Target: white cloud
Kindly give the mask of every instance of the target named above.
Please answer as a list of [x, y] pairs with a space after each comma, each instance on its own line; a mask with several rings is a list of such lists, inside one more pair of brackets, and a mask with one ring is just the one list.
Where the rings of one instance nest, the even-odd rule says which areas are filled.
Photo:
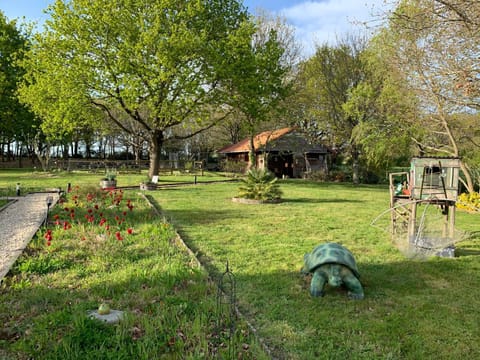
[[290, 7], [284, 8], [278, 12], [285, 17], [289, 23], [295, 27], [298, 40], [301, 42], [306, 56], [313, 54], [316, 45], [325, 43], [334, 44], [346, 34], [364, 33], [368, 29], [360, 24], [363, 22], [372, 21], [385, 11], [385, 5], [381, 1], [369, 0], [327, 0], [323, 1], [306, 1]]

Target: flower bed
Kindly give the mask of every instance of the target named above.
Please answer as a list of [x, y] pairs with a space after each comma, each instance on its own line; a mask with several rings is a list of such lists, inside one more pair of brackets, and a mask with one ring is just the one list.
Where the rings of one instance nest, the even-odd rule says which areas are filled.
[[129, 220], [133, 215], [135, 207], [134, 202], [129, 198], [125, 198], [123, 190], [119, 189], [113, 189], [105, 191], [99, 191], [95, 189], [82, 189], [76, 185], [66, 196], [59, 199], [57, 205], [52, 212], [51, 220], [45, 230], [44, 237], [47, 246], [51, 246], [55, 238], [64, 236], [63, 232], [68, 232], [76, 231], [80, 240], [84, 241], [89, 240], [102, 240], [107, 241], [113, 239], [117, 241], [122, 241], [126, 237], [134, 234], [134, 228], [129, 224]]
[[468, 212], [480, 212], [480, 194], [477, 192], [473, 192], [471, 193], [463, 193], [458, 197], [456, 205], [457, 208]]

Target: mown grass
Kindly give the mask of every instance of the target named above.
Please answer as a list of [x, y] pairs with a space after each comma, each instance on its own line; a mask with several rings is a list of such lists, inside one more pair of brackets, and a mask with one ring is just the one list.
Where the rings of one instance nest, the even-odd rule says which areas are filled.
[[[159, 191], [154, 195], [168, 218], [213, 273], [221, 271], [227, 259], [237, 279], [238, 297], [242, 311], [251, 319], [263, 337], [280, 359], [447, 359], [463, 357], [473, 358], [480, 357], [478, 345], [480, 316], [477, 310], [480, 280], [477, 275], [480, 267], [479, 220], [477, 215], [457, 212], [457, 227], [478, 234], [466, 242], [457, 245], [457, 257], [453, 259], [433, 258], [427, 261], [409, 260], [391, 244], [390, 236], [379, 227], [372, 226], [370, 222], [388, 207], [388, 191], [385, 187], [367, 186], [354, 187], [347, 185], [286, 181], [281, 184], [285, 200], [280, 204], [247, 205], [232, 202], [230, 198], [236, 194], [236, 185], [230, 184]], [[317, 244], [331, 241], [340, 242], [355, 253], [365, 290], [365, 301], [349, 301], [344, 291], [329, 290], [324, 298], [311, 298], [308, 291], [308, 280], [299, 274], [303, 259], [303, 254], [312, 250]], [[389, 226], [387, 214], [385, 226]]]
[[[76, 171], [68, 172], [64, 171], [50, 172], [46, 172], [30, 169], [0, 169], [0, 196], [11, 196], [15, 195], [16, 189], [16, 184], [20, 183], [21, 195], [33, 191], [44, 191], [47, 187], [65, 190], [69, 183], [81, 186], [97, 185], [105, 174], [99, 172], [95, 173], [84, 171]], [[225, 180], [228, 174], [209, 172], [194, 174], [176, 172], [172, 175], [159, 175], [159, 185], [174, 183], [184, 183], [189, 182], [193, 184], [196, 181], [200, 183], [221, 180]], [[118, 187], [126, 187], [139, 186], [140, 182], [145, 181], [148, 175], [146, 170], [143, 170], [139, 173], [118, 173], [117, 178], [117, 183]]]
[[[76, 177], [71, 177], [73, 191], [67, 195], [66, 201], [52, 208], [49, 226], [42, 228], [1, 284], [0, 293], [0, 359], [177, 359], [228, 358], [230, 354], [243, 359], [266, 358], [244, 322], [237, 320], [232, 331], [226, 324], [225, 309], [217, 305], [217, 288], [208, 275], [176, 241], [177, 236], [172, 226], [156, 213], [143, 196], [137, 190], [106, 192], [100, 191], [97, 185], [75, 185]], [[103, 302], [110, 304], [111, 308], [125, 311], [125, 318], [118, 325], [107, 325], [89, 317], [88, 312], [94, 310]], [[47, 244], [49, 229], [52, 235], [51, 244]], [[101, 226], [100, 219], [107, 219]]]
[[[457, 257], [453, 259], [433, 258], [427, 261], [409, 260], [391, 244], [390, 236], [381, 229], [388, 227], [388, 217], [377, 227], [371, 225], [372, 220], [388, 208], [388, 191], [385, 187], [314, 183], [290, 180], [280, 182], [284, 200], [281, 204], [246, 205], [232, 202], [230, 198], [236, 195], [238, 184], [220, 184], [164, 189], [147, 193], [165, 214], [166, 220], [153, 218], [148, 208], [136, 199], [135, 217], [128, 220], [135, 230], [134, 235], [119, 242], [113, 238], [90, 247], [78, 238], [61, 237], [48, 248], [41, 237], [19, 261], [3, 286], [0, 315], [4, 328], [0, 334], [0, 347], [19, 358], [145, 358], [211, 358], [215, 356], [212, 347], [214, 330], [215, 289], [208, 285], [206, 273], [192, 266], [191, 258], [171, 244], [173, 233], [157, 233], [166, 224], [173, 224], [216, 280], [228, 262], [236, 280], [239, 307], [278, 359], [427, 359], [480, 358], [478, 345], [480, 316], [477, 310], [479, 292], [480, 247], [478, 234], [457, 246]], [[365, 289], [365, 301], [350, 301], [343, 290], [328, 289], [325, 298], [311, 298], [308, 291], [309, 281], [300, 274], [304, 253], [312, 250], [315, 245], [327, 241], [341, 242], [355, 254]], [[107, 327], [85, 318], [86, 311], [96, 307], [100, 301], [108, 301], [113, 307], [128, 310], [126, 321], [117, 326]], [[49, 182], [98, 185], [98, 175], [54, 174], [32, 186], [62, 186]], [[236, 345], [247, 344], [234, 351], [244, 358], [266, 358], [243, 324], [239, 324], [240, 332]], [[480, 230], [478, 215], [457, 212], [457, 228], [475, 233]], [[5, 178], [0, 170], [0, 188], [5, 186]], [[14, 175], [9, 181], [17, 182]]]

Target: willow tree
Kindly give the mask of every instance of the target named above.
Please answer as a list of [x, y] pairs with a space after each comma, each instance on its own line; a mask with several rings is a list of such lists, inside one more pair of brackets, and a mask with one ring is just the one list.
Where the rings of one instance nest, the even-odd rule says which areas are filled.
[[415, 122], [418, 117], [418, 103], [415, 97], [404, 83], [400, 69], [390, 65], [388, 57], [383, 50], [385, 40], [381, 32], [370, 40], [366, 49], [361, 54], [364, 72], [363, 80], [348, 92], [348, 100], [341, 106], [346, 114], [359, 120], [352, 132], [352, 138], [361, 147], [362, 157], [366, 162], [371, 170], [375, 170], [378, 174], [383, 173], [392, 166], [406, 163], [414, 154], [414, 148], [412, 138], [422, 130]]
[[207, 128], [218, 119], [209, 119], [212, 106], [220, 106], [226, 101], [224, 87], [220, 86], [230, 76], [230, 70], [246, 61], [245, 54], [236, 50], [250, 42], [255, 29], [247, 25], [250, 20], [240, 1], [232, 0], [62, 0], [58, 0], [46, 11], [50, 16], [42, 33], [38, 34], [25, 64], [29, 72], [21, 92], [23, 101], [29, 103], [36, 112], [40, 113], [48, 126], [54, 127], [67, 116], [69, 122], [74, 122], [76, 109], [92, 106], [103, 111], [109, 120], [125, 132], [130, 133], [136, 127], [128, 126], [126, 121], [133, 121], [139, 125], [150, 146], [150, 176], [157, 175], [162, 146], [168, 138], [171, 128], [185, 122], [195, 121]]

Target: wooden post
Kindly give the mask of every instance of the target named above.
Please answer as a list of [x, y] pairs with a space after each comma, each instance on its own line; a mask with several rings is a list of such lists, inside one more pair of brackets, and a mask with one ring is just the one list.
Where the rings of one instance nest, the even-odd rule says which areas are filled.
[[442, 237], [445, 238], [449, 238], [450, 234], [449, 223], [449, 213], [450, 207], [448, 201], [445, 201], [444, 210], [443, 209], [444, 219], [444, 225], [442, 233]]
[[416, 220], [417, 206], [417, 202], [412, 202], [411, 207], [410, 216], [408, 226], [408, 240], [409, 244], [413, 242], [414, 239], [415, 241], [416, 229]]
[[390, 187], [389, 185], [390, 195], [390, 209], [392, 209], [390, 213], [391, 213], [391, 233], [394, 234], [396, 233], [396, 213], [395, 215], [396, 210], [394, 209], [395, 205], [394, 196], [394, 189], [393, 174], [389, 174], [389, 181]]
[[449, 217], [448, 232], [449, 238], [453, 241], [455, 241], [455, 203], [449, 205]]

